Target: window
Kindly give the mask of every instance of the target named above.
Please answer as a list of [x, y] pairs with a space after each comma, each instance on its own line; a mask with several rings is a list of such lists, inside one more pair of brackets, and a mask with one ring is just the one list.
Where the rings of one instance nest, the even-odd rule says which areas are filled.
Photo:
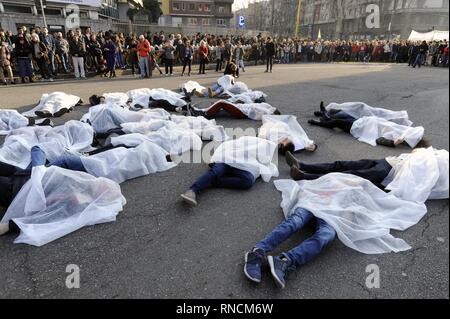
[[225, 7], [221, 6], [218, 7], [218, 12], [221, 13], [225, 13]]
[[190, 11], [195, 11], [195, 4], [192, 4], [192, 3], [188, 5], [189, 12]]
[[32, 11], [30, 6], [19, 6], [3, 4], [5, 12], [6, 13], [17, 13], [28, 14], [32, 14]]
[[180, 3], [173, 3], [173, 6], [172, 7], [174, 11], [180, 11], [181, 7]]
[[226, 20], [224, 19], [217, 19], [217, 26], [222, 27], [226, 27]]
[[188, 20], [188, 24], [191, 25], [197, 25], [198, 23], [198, 22], [197, 18], [189, 18]]
[[204, 4], [204, 11], [207, 12], [211, 12], [211, 8], [210, 4]]
[[211, 24], [211, 20], [209, 18], [206, 18], [202, 19], [202, 25], [205, 26], [210, 26]]

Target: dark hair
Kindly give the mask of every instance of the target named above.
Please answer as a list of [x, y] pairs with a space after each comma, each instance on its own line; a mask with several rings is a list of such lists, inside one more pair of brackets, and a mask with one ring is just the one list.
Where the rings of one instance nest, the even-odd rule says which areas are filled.
[[431, 141], [430, 141], [426, 139], [422, 139], [417, 145], [415, 148], [415, 149], [420, 148], [428, 148], [432, 146], [432, 145]]

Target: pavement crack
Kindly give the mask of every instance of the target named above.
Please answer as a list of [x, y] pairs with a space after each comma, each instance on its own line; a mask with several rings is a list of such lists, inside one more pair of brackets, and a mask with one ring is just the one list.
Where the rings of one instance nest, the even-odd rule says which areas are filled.
[[441, 216], [442, 214], [446, 213], [449, 208], [449, 204], [447, 201], [447, 204], [442, 207], [439, 211], [433, 214], [427, 214], [422, 223], [426, 224], [425, 225], [421, 233], [421, 237], [424, 237], [425, 235], [425, 234], [431, 225], [430, 220], [431, 219], [435, 217]]
[[38, 293], [37, 280], [34, 276], [30, 263], [30, 256], [28, 250], [25, 254], [25, 264], [24, 262], [25, 269], [25, 273], [31, 285], [31, 293], [33, 297], [38, 298]]
[[401, 269], [403, 273], [408, 274], [408, 270], [413, 266], [414, 266], [417, 256], [417, 253], [422, 250], [425, 249], [427, 249], [427, 247], [418, 247], [409, 251], [409, 253], [411, 256], [410, 260], [407, 262], [406, 263], [402, 269]]

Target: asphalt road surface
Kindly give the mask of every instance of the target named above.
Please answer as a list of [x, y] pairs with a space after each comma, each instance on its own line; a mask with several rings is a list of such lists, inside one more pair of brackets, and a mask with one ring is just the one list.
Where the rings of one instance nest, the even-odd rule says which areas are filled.
[[[286, 290], [277, 289], [267, 270], [264, 274], [263, 283], [258, 286], [248, 282], [243, 275], [243, 254], [284, 219], [280, 206], [281, 196], [271, 183], [258, 182], [250, 191], [211, 190], [201, 195], [199, 208], [189, 208], [180, 202], [180, 196], [207, 167], [203, 164], [183, 164], [169, 171], [141, 178], [124, 183], [122, 189], [128, 203], [116, 222], [85, 228], [40, 248], [13, 244], [14, 236], [0, 237], [0, 298], [9, 298], [449, 298], [449, 200], [427, 202], [429, 212], [419, 224], [404, 232], [393, 232], [396, 236], [405, 239], [414, 249], [400, 254], [364, 255], [346, 247], [337, 240], [318, 258], [290, 275]], [[419, 70], [396, 65], [333, 64], [276, 66], [273, 74], [263, 74], [263, 67], [251, 67], [240, 77], [250, 88], [262, 90], [269, 95], [268, 102], [280, 109], [283, 114], [295, 114], [310, 137], [320, 145], [315, 154], [298, 154], [306, 162], [323, 162], [369, 158], [377, 159], [411, 151], [405, 147], [395, 149], [368, 146], [343, 133], [309, 126], [307, 122], [322, 100], [329, 102], [364, 101], [370, 105], [408, 111], [415, 125], [424, 125], [427, 139], [432, 140], [434, 147], [449, 150], [449, 69], [424, 68]], [[36, 104], [43, 92], [62, 91], [80, 96], [86, 101], [90, 95], [145, 87], [175, 89], [188, 78], [159, 76], [150, 80], [140, 80], [129, 77], [107, 80], [70, 81], [0, 88], [0, 107], [27, 110]], [[66, 268], [70, 263], [80, 266], [81, 288], [71, 290], [66, 288]], [[381, 274], [381, 288], [372, 290], [366, 287], [366, 266], [378, 264]], [[220, 119], [219, 123], [229, 128], [259, 128], [260, 122]], [[290, 249], [313, 232], [308, 227], [279, 249]], [[70, 119], [80, 119], [89, 106], [83, 106], [55, 122], [59, 124]], [[190, 79], [211, 85], [219, 75], [212, 72], [202, 77], [195, 75]], [[288, 178], [289, 168], [280, 159], [280, 178]], [[211, 100], [196, 100], [200, 105], [208, 106]]]

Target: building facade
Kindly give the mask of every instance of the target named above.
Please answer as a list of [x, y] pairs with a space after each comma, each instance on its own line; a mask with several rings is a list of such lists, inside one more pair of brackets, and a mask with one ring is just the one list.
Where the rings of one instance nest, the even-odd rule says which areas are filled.
[[[423, 32], [434, 30], [449, 30], [449, 0], [301, 0], [301, 26], [300, 33], [301, 37], [317, 38], [320, 32], [323, 38], [333, 39], [338, 37], [344, 39], [361, 38], [392, 38], [396, 37], [407, 38], [412, 30]], [[269, 31], [277, 35], [288, 36], [293, 36], [295, 32], [298, 7], [298, 0], [268, 0], [251, 4], [246, 8], [236, 12], [237, 16], [242, 15], [246, 17], [246, 28], [251, 29]], [[379, 25], [375, 27], [371, 24], [367, 24], [367, 20], [374, 13], [372, 9], [374, 5], [379, 9]]]
[[[77, 27], [84, 28], [91, 27], [93, 31], [109, 30], [112, 22], [119, 20], [119, 9], [117, 0], [47, 0], [46, 5], [44, 10], [47, 24], [51, 32], [66, 32]], [[29, 30], [36, 26], [44, 27], [44, 20], [42, 12], [36, 4], [40, 2], [32, 0], [0, 0], [0, 25], [3, 29], [10, 30], [14, 32], [20, 27], [26, 25]], [[75, 17], [80, 19], [73, 19]]]
[[163, 21], [159, 22], [163, 25], [177, 27], [183, 27], [200, 28], [229, 28], [231, 19], [234, 17], [232, 10], [232, 6], [235, 0], [205, 0], [201, 1], [187, 0], [170, 0], [169, 9], [169, 15], [165, 16]]

